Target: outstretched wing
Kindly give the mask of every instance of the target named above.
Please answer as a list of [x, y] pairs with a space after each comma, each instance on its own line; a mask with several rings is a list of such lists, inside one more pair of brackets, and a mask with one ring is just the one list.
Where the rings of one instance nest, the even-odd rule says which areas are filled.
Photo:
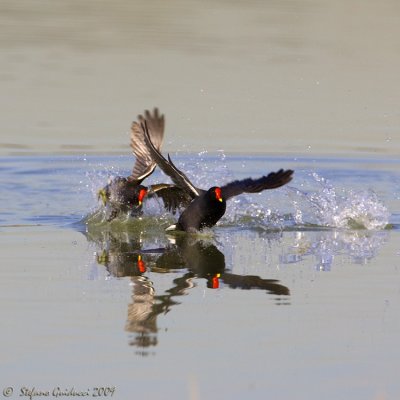
[[262, 279], [261, 277], [252, 275], [238, 275], [231, 273], [226, 272], [221, 274], [221, 278], [225, 284], [227, 284], [230, 288], [253, 289], [263, 289], [268, 291], [269, 293], [277, 295], [290, 295], [290, 289], [278, 283], [278, 280], [270, 279]]
[[131, 180], [137, 180], [139, 183], [152, 173], [156, 167], [156, 164], [153, 159], [144, 139], [144, 133], [140, 125], [146, 120], [151, 133], [151, 140], [157, 150], [160, 150], [163, 140], [165, 121], [164, 115], [160, 115], [158, 109], [155, 107], [152, 115], [147, 109], [143, 115], [138, 115], [138, 121], [133, 121], [131, 128], [131, 140], [130, 144], [132, 151], [136, 158], [131, 175], [128, 179]]
[[152, 157], [157, 164], [163, 172], [169, 176], [175, 185], [187, 193], [192, 198], [199, 196], [203, 191], [203, 190], [196, 188], [190, 181], [186, 175], [175, 166], [168, 154], [168, 160], [166, 160], [153, 143], [152, 140], [153, 135], [150, 130], [149, 132], [150, 126], [145, 120], [141, 125], [142, 129], [144, 133], [144, 137], [146, 145]]
[[186, 208], [190, 203], [193, 199], [188, 192], [174, 185], [170, 184], [157, 184], [153, 185], [150, 185], [148, 189], [147, 196], [150, 197], [155, 196], [160, 197], [163, 201], [165, 209], [171, 212], [175, 212], [180, 208]]
[[286, 184], [292, 180], [293, 170], [285, 170], [281, 169], [276, 172], [272, 172], [267, 175], [255, 180], [250, 178], [234, 181], [226, 185], [221, 187], [222, 197], [226, 200], [234, 196], [244, 193], [255, 193], [260, 192], [267, 189], [272, 189], [280, 187]]

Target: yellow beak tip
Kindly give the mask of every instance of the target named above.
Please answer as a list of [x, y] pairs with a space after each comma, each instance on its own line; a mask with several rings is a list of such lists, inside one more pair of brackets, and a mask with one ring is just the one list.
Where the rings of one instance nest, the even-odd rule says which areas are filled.
[[104, 190], [102, 189], [98, 191], [98, 199], [101, 200], [103, 205], [106, 206], [107, 202], [107, 196]]

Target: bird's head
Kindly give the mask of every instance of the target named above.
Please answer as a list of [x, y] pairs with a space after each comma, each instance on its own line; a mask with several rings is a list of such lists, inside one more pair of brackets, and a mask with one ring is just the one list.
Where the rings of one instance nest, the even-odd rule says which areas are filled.
[[214, 202], [224, 203], [225, 201], [225, 200], [222, 195], [222, 191], [220, 187], [211, 187], [208, 191], [209, 198]]

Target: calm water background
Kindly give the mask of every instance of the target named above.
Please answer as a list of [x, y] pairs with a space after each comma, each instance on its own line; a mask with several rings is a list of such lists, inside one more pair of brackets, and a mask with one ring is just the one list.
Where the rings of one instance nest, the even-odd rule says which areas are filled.
[[[94, 387], [117, 387], [113, 398], [184, 399], [280, 398], [285, 399], [395, 399], [399, 397], [400, 268], [400, 133], [398, 74], [400, 63], [400, 5], [397, 1], [275, 2], [135, 2], [3, 1], [0, 5], [0, 98], [2, 113], [0, 125], [0, 204], [1, 298], [0, 389], [15, 388], [11, 398], [20, 397], [21, 387], [51, 392], [55, 388], [93, 392]], [[163, 230], [175, 217], [163, 213], [157, 201], [146, 204], [146, 219], [107, 225], [92, 216], [97, 209], [96, 190], [112, 175], [129, 173], [132, 165], [126, 133], [134, 116], [155, 104], [167, 115], [166, 151], [202, 186], [260, 174], [283, 167], [296, 169], [295, 179], [288, 187], [255, 196], [242, 196], [231, 202], [228, 213], [218, 226], [197, 240], [172, 243]], [[166, 179], [157, 170], [150, 183]]]

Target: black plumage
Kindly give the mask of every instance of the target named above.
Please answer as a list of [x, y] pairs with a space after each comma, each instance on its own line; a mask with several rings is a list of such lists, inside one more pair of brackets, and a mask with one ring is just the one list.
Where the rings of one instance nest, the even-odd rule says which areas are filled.
[[168, 154], [168, 160], [164, 158], [160, 152], [152, 142], [150, 126], [146, 121], [141, 123], [144, 134], [145, 141], [153, 159], [164, 172], [170, 177], [174, 184], [185, 192], [192, 200], [181, 214], [177, 223], [172, 229], [187, 231], [195, 231], [214, 226], [224, 214], [226, 210], [226, 201], [230, 198], [245, 193], [256, 193], [268, 189], [278, 188], [286, 184], [292, 180], [293, 170], [285, 170], [281, 169], [276, 172], [272, 172], [267, 175], [257, 179], [248, 178], [243, 180], [236, 180], [220, 187], [215, 186], [207, 190], [198, 188], [193, 185], [185, 174], [176, 167]]
[[102, 200], [103, 205], [107, 207], [107, 220], [111, 221], [120, 214], [140, 215], [142, 209], [142, 205], [144, 197], [159, 196], [163, 201], [166, 209], [172, 211], [176, 210], [180, 205], [182, 200], [185, 202], [186, 195], [182, 189], [170, 184], [158, 184], [147, 187], [142, 185], [142, 182], [153, 173], [157, 165], [152, 156], [147, 146], [144, 136], [144, 132], [141, 124], [145, 121], [151, 132], [151, 141], [154, 148], [158, 151], [161, 149], [164, 135], [165, 123], [165, 117], [159, 113], [158, 109], [154, 108], [153, 113], [147, 110], [134, 121], [131, 126], [130, 147], [135, 158], [135, 162], [131, 174], [127, 177], [118, 176], [113, 179], [103, 188], [98, 193], [98, 198]]

